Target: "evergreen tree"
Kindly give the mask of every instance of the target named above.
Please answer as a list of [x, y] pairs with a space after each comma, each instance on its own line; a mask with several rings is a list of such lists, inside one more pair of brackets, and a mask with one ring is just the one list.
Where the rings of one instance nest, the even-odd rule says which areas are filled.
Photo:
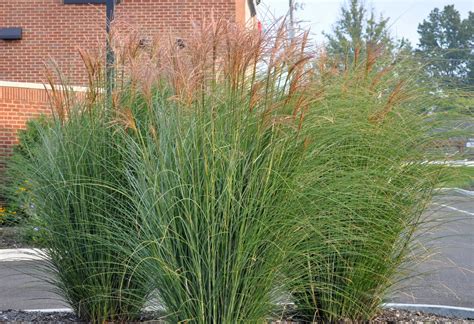
[[327, 50], [329, 55], [341, 57], [345, 57], [350, 61], [354, 59], [357, 54], [362, 55], [369, 49], [385, 49], [392, 50], [395, 46], [394, 42], [390, 36], [388, 30], [388, 23], [389, 19], [381, 16], [377, 19], [373, 11], [367, 12], [367, 10], [359, 0], [351, 0], [348, 7], [341, 7], [341, 14], [339, 19], [333, 27], [332, 33], [324, 34], [327, 39]]
[[458, 86], [462, 85], [472, 89], [474, 88], [474, 12], [469, 12], [468, 17], [462, 21], [459, 11], [454, 8], [454, 5], [448, 5], [441, 11], [437, 8], [433, 9], [427, 18], [418, 27], [418, 31], [420, 38], [417, 53], [419, 57], [426, 61], [426, 68], [428, 75], [442, 81], [445, 85]]

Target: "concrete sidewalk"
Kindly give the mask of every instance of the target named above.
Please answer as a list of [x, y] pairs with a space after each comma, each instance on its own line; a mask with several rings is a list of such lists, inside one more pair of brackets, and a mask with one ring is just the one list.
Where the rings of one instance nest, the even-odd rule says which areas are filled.
[[[446, 221], [444, 225], [426, 234], [428, 239], [435, 239], [435, 250], [439, 251], [432, 259], [419, 265], [415, 271], [425, 272], [425, 276], [414, 278], [405, 282], [405, 286], [400, 293], [395, 294], [388, 302], [397, 303], [407, 303], [445, 305], [474, 308], [474, 200], [472, 196], [455, 191], [451, 191], [436, 198], [427, 214], [429, 218], [434, 220], [438, 219]], [[20, 250], [17, 256], [21, 261], [11, 261], [13, 254], [0, 251], [0, 309], [60, 309], [68, 307], [59, 296], [53, 293], [54, 287], [43, 280], [49, 278], [40, 270], [45, 264], [39, 260], [38, 251], [33, 256]], [[34, 257], [34, 261], [25, 261], [30, 257]], [[1, 262], [8, 259], [10, 262]]]

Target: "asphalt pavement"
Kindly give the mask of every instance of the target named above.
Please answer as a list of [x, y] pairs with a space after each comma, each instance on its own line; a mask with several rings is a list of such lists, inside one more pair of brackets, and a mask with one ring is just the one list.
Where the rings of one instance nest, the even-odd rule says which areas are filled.
[[[386, 302], [444, 305], [474, 308], [474, 195], [461, 192], [449, 191], [435, 198], [434, 202], [426, 213], [427, 219], [439, 222], [432, 228], [425, 227], [427, 231], [422, 237], [432, 256], [429, 260], [419, 263], [413, 270], [413, 274], [423, 274], [402, 282], [403, 287]], [[51, 279], [51, 275], [45, 275], [41, 268], [45, 265], [42, 261], [0, 261], [0, 310], [13, 309], [60, 309], [68, 307], [59, 296], [54, 293], [54, 287], [46, 281]]]
[[418, 264], [414, 269], [413, 274], [417, 276], [402, 283], [404, 288], [392, 298], [390, 302], [425, 304], [444, 305], [474, 308], [474, 195], [451, 191], [435, 198], [426, 215], [434, 222], [427, 226], [434, 227], [426, 231], [422, 238], [427, 248], [426, 254], [431, 255], [429, 259]]

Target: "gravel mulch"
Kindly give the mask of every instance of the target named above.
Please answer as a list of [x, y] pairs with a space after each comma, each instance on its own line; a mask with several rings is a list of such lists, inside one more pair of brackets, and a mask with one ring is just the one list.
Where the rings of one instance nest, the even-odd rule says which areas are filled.
[[382, 310], [384, 311], [372, 320], [375, 323], [434, 323], [432, 324], [441, 323], [474, 323], [474, 318], [470, 319], [462, 319], [450, 317], [445, 317], [432, 314], [427, 314], [422, 312], [414, 311], [409, 311], [391, 308]]
[[37, 323], [85, 323], [77, 318], [73, 313], [65, 312], [44, 313], [42, 312], [28, 312], [13, 310], [8, 310], [4, 311], [0, 311], [0, 322], [5, 323], [28, 323], [32, 322]]
[[[87, 323], [81, 320], [72, 313], [68, 312], [28, 312], [15, 310], [0, 311], [0, 323], [44, 323], [42, 324], [51, 323], [65, 323], [69, 324], [74, 323]], [[160, 317], [155, 314], [157, 313], [149, 312], [145, 312], [142, 317], [138, 323], [162, 324], [166, 323], [162, 321], [154, 319]]]
[[[442, 323], [457, 323], [461, 324], [474, 323], [474, 319], [464, 319], [444, 317], [431, 314], [427, 314], [420, 312], [415, 312], [396, 309], [385, 309], [382, 313], [372, 320], [370, 323], [431, 323], [435, 324]], [[28, 312], [12, 310], [8, 310], [4, 311], [0, 311], [0, 322], [5, 323], [85, 323], [75, 316], [74, 314], [65, 312], [46, 313], [40, 312]], [[160, 324], [165, 322], [158, 320], [153, 320], [153, 313], [145, 313], [140, 322]], [[298, 322], [290, 321], [276, 321], [275, 324], [279, 323], [295, 324]], [[339, 323], [353, 323], [350, 321], [342, 321]]]

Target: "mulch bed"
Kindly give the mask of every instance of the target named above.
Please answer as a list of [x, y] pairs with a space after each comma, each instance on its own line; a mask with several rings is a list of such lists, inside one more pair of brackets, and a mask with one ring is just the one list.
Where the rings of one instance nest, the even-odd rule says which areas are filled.
[[7, 310], [5, 311], [0, 311], [0, 322], [5, 323], [32, 323], [30, 322], [39, 323], [84, 323], [77, 318], [74, 314], [65, 312], [46, 313], [38, 312], [28, 312], [12, 310]]
[[[70, 312], [28, 312], [15, 310], [0, 311], [0, 323], [60, 323], [82, 323], [80, 324], [86, 323]], [[142, 317], [138, 323], [164, 324], [165, 322], [158, 320], [153, 319], [157, 318], [156, 313], [150, 312], [145, 312]]]
[[[420, 312], [416, 312], [394, 309], [385, 309], [382, 313], [372, 320], [370, 323], [431, 323], [435, 324], [440, 323], [474, 323], [474, 319], [464, 319], [444, 317], [431, 314], [427, 314]], [[0, 322], [5, 323], [84, 323], [73, 314], [65, 312], [46, 313], [40, 312], [28, 312], [12, 310], [7, 310], [5, 311], [0, 311]], [[145, 313], [140, 322], [147, 323], [160, 324], [165, 322], [157, 320], [153, 320], [153, 313]], [[275, 324], [295, 324], [298, 322], [290, 321], [274, 321]], [[342, 321], [339, 323], [353, 323], [349, 321]]]
[[0, 249], [4, 249], [25, 248], [32, 247], [31, 244], [27, 243], [22, 240], [20, 231], [22, 231], [17, 227], [11, 226], [0, 226]]
[[383, 310], [383, 312], [373, 319], [374, 323], [433, 323], [474, 323], [474, 318], [470, 319], [462, 319], [450, 317], [446, 317], [415, 311], [409, 311], [389, 308]]

